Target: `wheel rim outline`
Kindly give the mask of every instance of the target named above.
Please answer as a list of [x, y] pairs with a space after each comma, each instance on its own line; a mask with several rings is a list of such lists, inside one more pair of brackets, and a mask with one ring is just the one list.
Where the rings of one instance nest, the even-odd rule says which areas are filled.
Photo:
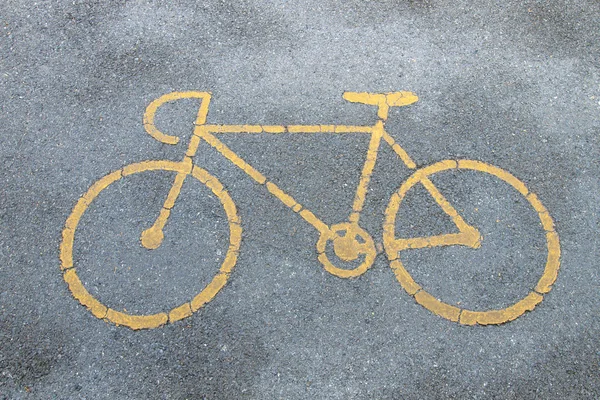
[[[116, 325], [122, 325], [134, 329], [151, 329], [189, 317], [214, 298], [227, 282], [230, 274], [236, 263], [240, 245], [242, 228], [235, 204], [228, 193], [218, 179], [210, 174], [205, 170], [195, 165], [190, 169], [188, 164], [164, 160], [153, 160], [130, 164], [101, 178], [93, 184], [77, 202], [66, 221], [62, 236], [59, 253], [64, 278], [73, 296], [95, 316], [100, 319], [108, 320]], [[106, 306], [92, 296], [87, 290], [77, 275], [76, 268], [73, 264], [73, 246], [76, 229], [82, 216], [92, 202], [102, 191], [115, 182], [129, 175], [143, 172], [161, 170], [172, 172], [184, 172], [190, 174], [208, 187], [219, 200], [225, 211], [229, 227], [229, 246], [220, 268], [212, 280], [190, 301], [182, 304], [168, 311], [147, 315], [135, 315], [117, 311]]]
[[[553, 219], [536, 195], [530, 191], [523, 182], [505, 170], [483, 162], [474, 160], [444, 160], [418, 170], [402, 183], [400, 187], [391, 197], [385, 212], [384, 233], [384, 242], [390, 265], [403, 289], [421, 305], [435, 314], [455, 322], [467, 325], [476, 325], [501, 324], [514, 320], [526, 312], [534, 309], [543, 299], [543, 295], [549, 292], [557, 277], [560, 266], [560, 246], [558, 234], [555, 230]], [[475, 311], [459, 308], [446, 303], [434, 297], [417, 284], [401, 262], [399, 254], [402, 250], [397, 250], [391, 245], [395, 240], [395, 229], [396, 217], [403, 199], [408, 191], [423, 177], [451, 169], [465, 169], [483, 172], [494, 176], [507, 183], [518, 191], [529, 203], [537, 213], [546, 235], [547, 257], [543, 273], [533, 290], [526, 296], [517, 302], [503, 309], [480, 311]]]

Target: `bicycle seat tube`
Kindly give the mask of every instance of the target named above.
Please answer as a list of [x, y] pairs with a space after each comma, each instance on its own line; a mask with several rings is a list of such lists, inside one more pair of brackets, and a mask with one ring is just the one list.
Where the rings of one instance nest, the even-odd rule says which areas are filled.
[[407, 166], [413, 169], [416, 165], [404, 150], [394, 142], [393, 138], [386, 132], [384, 126], [387, 119], [390, 107], [408, 105], [418, 101], [418, 97], [414, 93], [406, 91], [401, 92], [381, 93], [351, 92], [346, 92], [342, 95], [347, 101], [376, 106], [378, 111], [377, 112], [378, 120], [373, 127], [366, 158], [361, 174], [360, 180], [354, 198], [352, 212], [349, 217], [349, 222], [358, 224], [360, 218], [360, 214], [363, 208], [371, 176], [377, 160], [377, 157], [382, 138], [393, 147], [395, 146], [394, 150], [398, 153]]

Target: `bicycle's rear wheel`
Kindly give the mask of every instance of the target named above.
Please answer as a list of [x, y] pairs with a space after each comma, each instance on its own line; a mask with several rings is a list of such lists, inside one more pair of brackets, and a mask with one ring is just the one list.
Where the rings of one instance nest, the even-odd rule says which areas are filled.
[[[60, 247], [60, 257], [63, 276], [72, 294], [80, 303], [88, 308], [92, 314], [98, 318], [107, 320], [117, 325], [123, 325], [133, 329], [149, 329], [180, 320], [190, 316], [211, 300], [225, 285], [236, 263], [241, 239], [241, 227], [235, 204], [220, 182], [206, 171], [194, 165], [191, 171], [184, 164], [170, 161], [145, 161], [132, 164], [105, 176], [92, 185], [84, 195], [78, 201], [66, 222], [62, 234], [62, 241]], [[103, 304], [93, 296], [86, 289], [77, 273], [77, 266], [73, 261], [73, 248], [76, 230], [81, 218], [100, 193], [121, 179], [131, 175], [143, 173], [147, 171], [165, 171], [178, 173], [187, 172], [191, 176], [210, 189], [219, 200], [227, 217], [229, 228], [229, 245], [222, 263], [214, 276], [206, 286], [189, 301], [179, 305], [167, 311], [143, 315], [136, 315], [114, 310]]]
[[[557, 276], [560, 263], [560, 248], [558, 235], [555, 230], [553, 221], [547, 210], [536, 196], [528, 190], [525, 184], [509, 173], [497, 167], [479, 161], [467, 160], [446, 160], [418, 170], [402, 184], [398, 191], [392, 195], [386, 211], [386, 218], [384, 224], [384, 242], [390, 264], [398, 281], [408, 294], [414, 297], [419, 304], [435, 314], [459, 323], [469, 325], [476, 325], [501, 324], [516, 319], [527, 311], [533, 310], [543, 299], [543, 295], [549, 292]], [[399, 248], [393, 244], [397, 243], [396, 232], [396, 218], [403, 200], [409, 191], [423, 178], [429, 178], [438, 173], [451, 170], [469, 170], [490, 175], [510, 185], [521, 195], [526, 199], [525, 203], [532, 207], [538, 216], [545, 234], [546, 263], [542, 275], [533, 289], [523, 298], [504, 308], [480, 311], [474, 311], [461, 308], [443, 301], [430, 294], [419, 284], [415, 281], [401, 260], [400, 253], [407, 248]]]

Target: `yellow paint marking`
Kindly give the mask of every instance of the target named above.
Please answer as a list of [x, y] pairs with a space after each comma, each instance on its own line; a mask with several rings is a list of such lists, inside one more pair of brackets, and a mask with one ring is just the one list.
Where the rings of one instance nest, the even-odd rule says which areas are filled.
[[[416, 183], [420, 182], [425, 175], [423, 169], [415, 171], [408, 179], [406, 179], [397, 192], [397, 196], [392, 198], [396, 203], [390, 203], [390, 205], [394, 204], [398, 206], [410, 188], [412, 188]], [[387, 210], [386, 213], [387, 215]]]
[[176, 175], [174, 183], [170, 190], [166, 200], [163, 206], [164, 209], [172, 209], [180, 193], [182, 186], [187, 174], [183, 173], [180, 173]]
[[200, 98], [202, 100], [200, 107], [198, 111], [196, 120], [194, 125], [201, 125], [206, 123], [206, 118], [208, 113], [210, 100], [211, 97], [210, 92], [182, 92], [187, 94], [190, 97]]
[[554, 231], [554, 226], [552, 218], [549, 215], [547, 210], [539, 200], [534, 193], [528, 193], [527, 198], [530, 202], [535, 210], [537, 211], [540, 216], [541, 221], [543, 226], [546, 231], [550, 232]]
[[215, 193], [220, 193], [224, 191], [225, 191], [225, 189], [223, 185], [215, 178], [211, 177], [205, 182], [208, 187]]
[[[451, 217], [460, 233], [433, 236], [424, 238], [392, 239], [394, 235], [393, 230], [393, 225], [386, 220], [384, 224], [385, 235], [384, 242], [389, 249], [388, 254], [397, 254], [397, 252], [406, 249], [414, 249], [443, 246], [460, 245], [476, 248], [480, 247], [481, 243], [481, 236], [477, 229], [466, 223], [456, 210], [445, 198], [439, 191], [427, 176], [436, 172], [448, 169], [455, 169], [457, 166], [457, 162], [453, 160], [448, 160], [430, 166], [418, 171], [403, 184], [396, 195], [392, 195], [386, 215], [395, 215], [400, 205], [402, 199], [410, 188], [419, 181], [422, 184], [445, 213]], [[391, 259], [396, 259], [393, 255]]]
[[162, 208], [159, 213], [157, 218], [152, 226], [141, 233], [140, 239], [142, 246], [147, 249], [152, 250], [157, 249], [161, 245], [164, 238], [164, 234], [163, 230], [166, 223], [170, 214], [170, 209]]
[[[481, 243], [481, 236], [478, 230], [465, 222], [455, 209], [445, 198], [427, 177], [425, 177], [420, 180], [423, 185], [432, 196], [445, 213], [450, 216], [461, 233], [457, 236], [449, 235], [442, 235], [447, 239], [436, 239], [436, 243], [432, 237], [431, 240], [432, 246], [459, 244], [462, 244], [474, 248], [480, 247]], [[456, 238], [459, 242], [452, 242], [452, 238]], [[435, 238], [442, 238], [439, 236]]]
[[303, 210], [299, 212], [299, 215], [316, 229], [320, 232], [325, 232], [329, 231], [329, 229], [327, 225], [318, 218], [310, 211], [307, 209], [303, 209]]
[[466, 229], [467, 225], [464, 221], [459, 215], [455, 208], [450, 205], [450, 204], [434, 185], [429, 178], [425, 177], [420, 180], [423, 185], [435, 200], [439, 204], [446, 214], [453, 218], [459, 217], [459, 219], [455, 220], [455, 223]]
[[[260, 125], [250, 125], [246, 124], [242, 125], [222, 125], [208, 124], [198, 126], [198, 128], [204, 128], [205, 131], [211, 133], [243, 133], [252, 134], [261, 133], [265, 132], [264, 127]], [[277, 126], [269, 126], [269, 129], [277, 130]], [[271, 133], [276, 133], [275, 131]]]
[[[417, 248], [437, 246], [457, 245], [460, 244], [475, 248], [479, 247], [481, 237], [477, 229], [467, 224], [464, 220], [427, 177], [429, 175], [439, 171], [457, 168], [457, 162], [453, 160], [446, 160], [424, 168], [420, 174], [415, 174], [415, 178], [402, 185], [398, 195], [402, 198], [410, 187], [406, 183], [412, 184], [419, 182], [422, 184], [445, 213], [450, 216], [461, 234], [454, 235], [444, 235], [432, 237], [425, 241], [420, 238], [415, 239], [413, 245], [409, 248]], [[398, 245], [397, 241], [394, 246]]]
[[345, 278], [345, 279], [357, 277], [361, 275], [365, 272], [367, 268], [344, 269], [336, 267], [329, 261], [325, 253], [318, 254], [318, 259], [323, 265], [324, 269], [331, 274], [336, 276], [340, 278]]
[[390, 265], [397, 279], [406, 292], [411, 296], [415, 295], [418, 291], [422, 290], [421, 286], [416, 283], [413, 279], [411, 275], [407, 272], [400, 261], [396, 260], [392, 260]]
[[365, 201], [369, 183], [376, 161], [382, 135], [383, 135], [384, 130], [382, 121], [378, 121], [373, 131], [369, 145], [365, 162], [362, 171], [358, 187], [357, 188], [353, 204], [353, 212], [348, 219], [352, 222], [357, 223]]
[[447, 234], [428, 237], [403, 239], [398, 239], [390, 245], [396, 252], [407, 249], [417, 249], [435, 247], [445, 246], [460, 245], [472, 248], [477, 248], [481, 246], [480, 236], [477, 232], [467, 231], [463, 233]]
[[456, 160], [444, 160], [423, 168], [420, 175], [423, 179], [424, 178], [437, 172], [457, 168], [458, 164]]
[[321, 131], [321, 126], [319, 125], [291, 125], [287, 126], [287, 128], [290, 133], [320, 133]]
[[260, 184], [264, 184], [266, 182], [266, 178], [259, 172], [251, 166], [235, 153], [231, 150], [213, 135], [208, 132], [203, 132], [202, 138], [207, 141], [207, 142], [235, 165], [241, 169], [253, 179]]
[[549, 214], [548, 212], [540, 212], [539, 214], [538, 212], [543, 228], [548, 232], [554, 232], [555, 229], [553, 220]]
[[278, 134], [287, 133], [302, 134], [325, 133], [347, 134], [354, 133], [372, 133], [373, 127], [369, 126], [358, 126], [336, 125], [291, 125], [287, 126], [281, 125], [223, 125], [208, 124], [204, 125], [199, 125], [195, 128], [200, 128], [212, 133], [218, 134], [233, 133], [256, 134], [261, 133]]
[[60, 247], [60, 251], [61, 269], [73, 268], [72, 246], [73, 248], [74, 235], [76, 227], [84, 211], [95, 197], [103, 190], [111, 184], [121, 178], [122, 174], [121, 170], [117, 170], [105, 176], [92, 185], [84, 195], [77, 202], [71, 214], [66, 220], [65, 227], [62, 233], [62, 239]]
[[262, 126], [258, 125], [242, 125], [242, 127], [241, 127], [243, 132], [252, 133], [259, 133], [263, 132], [263, 130]]
[[172, 323], [183, 319], [188, 317], [192, 315], [192, 311], [190, 303], [185, 303], [180, 306], [173, 309], [169, 312], [169, 323]]
[[[381, 137], [384, 133], [383, 124], [380, 120], [374, 127], [362, 126], [330, 125], [290, 125], [285, 127], [276, 125], [211, 125], [197, 126], [194, 134], [203, 139], [257, 182], [266, 185], [268, 191], [290, 208], [299, 214], [308, 222], [323, 234], [327, 232], [329, 227], [314, 215], [311, 211], [304, 209], [297, 201], [271, 182], [267, 182], [266, 178], [215, 137], [212, 133], [281, 133], [285, 132], [296, 133], [348, 133], [352, 132], [365, 133], [371, 133], [371, 142], [361, 177], [361, 181], [357, 190], [353, 207], [353, 212], [348, 219], [352, 223], [357, 223], [365, 200], [369, 182], [377, 157]], [[376, 103], [379, 109], [385, 108], [385, 115], [389, 106], [397, 106], [409, 104], [417, 100], [416, 96], [409, 92], [399, 92], [382, 95], [385, 104]], [[339, 243], [343, 243], [339, 239], [334, 241], [337, 245], [338, 254], [358, 254], [367, 250], [350, 242], [346, 243], [347, 250], [340, 250], [345, 247]], [[402, 149], [396, 145], [396, 151], [406, 164], [414, 167], [414, 163]], [[393, 140], [388, 134], [385, 140], [393, 142]], [[346, 276], [347, 272], [339, 273]]]
[[393, 148], [394, 152], [396, 152], [405, 164], [407, 167], [412, 169], [416, 168], [416, 165], [408, 155], [405, 150], [398, 145], [399, 144], [394, 144], [392, 148]]
[[267, 133], [282, 133], [286, 132], [286, 128], [284, 126], [272, 125], [265, 125], [267, 126], [262, 126], [264, 132]]
[[[352, 278], [360, 276], [368, 270], [372, 265], [377, 254], [372, 237], [363, 229], [354, 223], [340, 223], [332, 226], [329, 230], [321, 232], [321, 235], [317, 243], [316, 247], [319, 254], [318, 259], [323, 265], [326, 271], [341, 278]], [[326, 252], [326, 246], [328, 242], [333, 242], [333, 248], [336, 256], [345, 261], [352, 261], [364, 257], [360, 265], [351, 269], [347, 269], [336, 267], [328, 258]]]
[[90, 187], [86, 193], [82, 198], [85, 203], [89, 204], [94, 197], [103, 190], [109, 185], [123, 176], [121, 170], [117, 170], [102, 178], [95, 183]]
[[190, 174], [192, 170], [193, 166], [193, 162], [191, 157], [185, 156], [181, 164], [182, 170], [181, 168], [181, 173]]
[[396, 244], [397, 240], [395, 238], [395, 226], [384, 222], [383, 227], [383, 234], [384, 248], [389, 261], [397, 260], [398, 256], [399, 248]]
[[416, 165], [415, 163], [404, 149], [399, 145], [395, 141], [384, 129], [383, 136], [382, 136], [385, 141], [401, 159], [407, 167], [411, 169], [415, 169]]
[[167, 323], [168, 321], [168, 315], [165, 313], [159, 313], [151, 315], [132, 315], [114, 310], [109, 308], [105, 318], [111, 322], [118, 326], [121, 325], [126, 326], [134, 330], [145, 329], [151, 329], [159, 327]]
[[557, 232], [547, 232], [546, 235], [548, 246], [548, 253], [546, 266], [542, 275], [535, 288], [536, 292], [545, 294], [549, 292], [557, 277], [560, 264], [560, 251], [559, 238]]
[[75, 269], [70, 269], [65, 272], [63, 276], [73, 296], [83, 305], [89, 309], [94, 316], [101, 319], [105, 318], [108, 308], [102, 304], [89, 294], [89, 292], [84, 287], [76, 273]]
[[335, 125], [334, 128], [334, 133], [372, 133], [373, 129], [372, 127], [368, 126], [353, 126], [339, 125]]
[[200, 135], [194, 135], [196, 134], [192, 135], [188, 149], [186, 151], [185, 155], [188, 157], [194, 157], [196, 153], [200, 143]]
[[524, 183], [519, 180], [511, 174], [499, 168], [486, 163], [480, 161], [468, 160], [458, 160], [458, 168], [476, 170], [494, 175], [506, 182], [512, 186], [524, 196], [528, 195], [529, 191]]
[[378, 117], [382, 120], [386, 120], [388, 116], [389, 107], [398, 107], [408, 105], [418, 101], [418, 97], [414, 93], [406, 91], [399, 91], [401, 92], [381, 93], [351, 92], [346, 92], [343, 94], [343, 98], [351, 102], [359, 103], [376, 106], [378, 107]]
[[384, 96], [386, 96], [385, 102], [391, 107], [400, 107], [412, 104], [417, 101], [418, 101], [418, 97], [412, 92], [405, 91], [396, 92], [388, 93]]
[[192, 170], [192, 175], [197, 179], [205, 185], [208, 181], [213, 179], [212, 175], [211, 175], [205, 170], [201, 168], [196, 165], [195, 164]]
[[227, 202], [223, 204], [225, 210], [227, 215], [228, 215], [228, 218], [232, 218], [234, 219], [229, 219], [229, 222], [234, 224], [238, 224], [239, 225], [241, 221], [240, 221], [238, 216], [237, 213], [237, 207], [236, 207], [234, 202], [233, 201], [231, 202]]
[[64, 228], [62, 232], [62, 239], [60, 247], [60, 251], [61, 269], [65, 270], [73, 267], [73, 263], [71, 250], [73, 246], [74, 240], [74, 229]]
[[[219, 271], [227, 275], [232, 271], [237, 261], [237, 248], [239, 248], [240, 240], [238, 239], [236, 244], [231, 246], [225, 259]], [[241, 233], [241, 228], [239, 225], [236, 229]], [[241, 240], [241, 235], [240, 238]]]
[[[422, 305], [430, 311], [447, 319], [469, 325], [501, 324], [515, 319], [527, 311], [533, 310], [543, 299], [542, 293], [549, 292], [557, 276], [560, 263], [560, 248], [558, 236], [554, 230], [554, 224], [546, 209], [535, 195], [529, 192], [526, 186], [511, 174], [499, 168], [479, 161], [467, 160], [446, 160], [418, 170], [402, 184], [396, 194], [392, 196], [385, 212], [384, 233], [384, 245], [393, 270], [402, 287]], [[537, 284], [534, 292], [529, 293], [526, 297], [503, 309], [482, 311], [463, 310], [433, 297], [416, 283], [401, 262], [399, 252], [405, 249], [425, 248], [434, 246], [463, 245], [475, 248], [479, 246], [479, 234], [462, 219], [455, 208], [444, 198], [429, 178], [432, 174], [458, 168], [487, 173], [509, 184], [525, 197], [538, 214], [546, 232], [548, 256], [544, 272]], [[395, 238], [396, 217], [406, 193], [418, 183], [422, 183], [446, 214], [452, 218], [460, 233], [419, 238]]]
[[[182, 186], [187, 175], [191, 172], [192, 166], [191, 158], [186, 156], [180, 165], [180, 168], [185, 172], [179, 172], [176, 176], [173, 184], [169, 192], [161, 210], [157, 218], [152, 226], [142, 232], [140, 239], [143, 246], [147, 249], [156, 249], [161, 245], [164, 238], [164, 234], [163, 230], [170, 215], [170, 211], [173, 207], [181, 191]], [[190, 142], [190, 148], [192, 145]]]
[[[371, 176], [374, 170], [382, 138], [408, 168], [416, 170], [416, 164], [408, 154], [383, 128], [391, 107], [405, 106], [419, 100], [414, 93], [405, 91], [385, 93], [346, 92], [342, 95], [347, 101], [376, 106], [379, 120], [372, 126], [359, 126], [326, 124], [304, 125], [225, 125], [205, 124], [211, 97], [209, 92], [188, 91], [169, 93], [158, 98], [149, 104], [145, 111], [143, 123], [146, 130], [152, 137], [164, 143], [177, 144], [179, 137], [164, 134], [155, 127], [154, 118], [159, 107], [168, 102], [188, 98], [200, 99], [200, 104], [187, 150], [181, 162], [162, 160], [138, 162], [124, 167], [98, 180], [77, 202], [65, 223], [60, 246], [60, 259], [64, 277], [74, 297], [97, 317], [134, 329], [149, 329], [186, 318], [209, 302], [224, 287], [237, 261], [242, 238], [242, 228], [235, 204], [219, 180], [194, 164], [192, 159], [203, 140], [234, 164], [319, 231], [320, 236], [316, 244], [318, 258], [328, 272], [342, 278], [359, 277], [371, 266], [378, 252], [371, 236], [358, 224], [365, 202]], [[560, 264], [560, 245], [552, 218], [535, 194], [529, 192], [524, 183], [500, 168], [475, 160], [445, 160], [415, 171], [391, 197], [385, 212], [383, 228], [383, 243], [392, 269], [401, 286], [420, 304], [432, 312], [445, 318], [468, 325], [498, 324], [510, 321], [531, 310], [544, 299], [542, 294], [549, 292], [556, 279]], [[73, 259], [73, 249], [76, 229], [83, 214], [98, 195], [116, 181], [131, 175], [154, 170], [175, 172], [176, 176], [157, 218], [152, 227], [141, 233], [141, 244], [149, 249], [156, 249], [164, 239], [163, 229], [175, 207], [183, 184], [188, 175], [206, 185], [220, 201], [226, 213], [229, 229], [229, 245], [223, 262], [213, 278], [192, 300], [167, 311], [149, 315], [133, 315], [108, 308], [93, 297], [85, 288], [77, 275]], [[525, 197], [538, 214], [546, 234], [548, 253], [545, 269], [533, 292], [510, 306], [500, 310], [474, 311], [461, 309], [437, 299], [415, 282], [402, 263], [399, 253], [404, 250], [456, 245], [478, 248], [481, 244], [481, 237], [477, 229], [467, 223], [429, 178], [432, 174], [452, 169], [467, 169], [492, 175], [509, 184]], [[223, 133], [266, 134], [301, 133], [330, 133], [334, 134], [369, 133], [371, 137], [348, 221], [329, 226], [232, 151], [214, 135]], [[407, 192], [418, 183], [422, 184], [443, 211], [452, 218], [459, 232], [426, 237], [396, 238], [395, 227], [397, 214]], [[361, 260], [360, 266], [349, 269], [337, 267], [327, 256], [327, 243], [332, 245], [336, 257], [343, 262]]]
[[236, 253], [238, 252], [237, 248], [238, 249], [241, 243], [241, 238], [242, 228], [240, 224], [231, 223], [229, 224], [230, 232], [230, 242], [229, 251]]
[[65, 229], [74, 230], [78, 223], [79, 219], [84, 211], [88, 205], [82, 196], [77, 202], [71, 214], [67, 219], [65, 225]]
[[415, 300], [427, 309], [431, 311], [435, 314], [454, 322], [458, 322], [459, 316], [461, 310], [459, 308], [452, 306], [437, 299], [424, 291], [422, 290], [417, 292], [414, 296]]
[[223, 273], [218, 273], [213, 279], [205, 288], [205, 289], [194, 298], [191, 303], [191, 308], [193, 312], [195, 312], [202, 307], [207, 303], [214, 298], [214, 297], [222, 288], [228, 280], [228, 275]]
[[[119, 170], [102, 178], [88, 190], [77, 203], [67, 221], [60, 247], [61, 268], [65, 270], [63, 276], [73, 296], [95, 316], [101, 319], [105, 319], [117, 325], [127, 326], [132, 329], [151, 329], [186, 317], [190, 315], [215, 296], [218, 291], [224, 286], [235, 265], [241, 242], [241, 231], [240, 220], [234, 202], [217, 179], [204, 170], [195, 166], [191, 172], [193, 177], [210, 188], [220, 201], [225, 211], [229, 225], [230, 241], [226, 255], [220, 269], [215, 271], [215, 277], [194, 299], [191, 303], [185, 303], [176, 307], [169, 311], [148, 315], [134, 315], [113, 310], [102, 304], [87, 291], [81, 282], [73, 265], [73, 240], [80, 218], [100, 192], [119, 179], [131, 175], [156, 170], [175, 172], [179, 175], [186, 175], [191, 168], [189, 162], [155, 161], [149, 161], [129, 165], [123, 168], [124, 174]], [[163, 221], [171, 210], [163, 208], [159, 220]]]
[[271, 182], [266, 182], [266, 186], [269, 192], [279, 199], [280, 201], [290, 208], [292, 208], [299, 204], [289, 195], [282, 191], [278, 186]]
[[157, 129], [154, 123], [155, 114], [159, 107], [168, 102], [188, 98], [196, 98], [201, 100], [201, 105], [198, 112], [196, 120], [196, 124], [204, 124], [205, 122], [211, 96], [209, 92], [188, 91], [186, 92], [174, 92], [161, 96], [149, 104], [146, 109], [143, 120], [143, 123], [147, 133], [157, 140], [167, 144], [176, 144], [180, 141], [178, 137], [164, 134]]
[[471, 325], [478, 324], [482, 325], [499, 324], [505, 323], [513, 320], [517, 318], [527, 311], [531, 311], [543, 300], [543, 296], [534, 292], [530, 292], [527, 296], [515, 304], [502, 310], [493, 310], [481, 312], [479, 311], [475, 311], [463, 310], [460, 316], [460, 324]]

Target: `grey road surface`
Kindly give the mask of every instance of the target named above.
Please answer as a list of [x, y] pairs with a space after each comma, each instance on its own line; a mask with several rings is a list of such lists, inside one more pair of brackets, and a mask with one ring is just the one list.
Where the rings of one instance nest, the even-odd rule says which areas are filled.
[[[239, 1], [42, 1], [4, 0], [0, 8], [0, 398], [11, 399], [471, 399], [600, 399], [600, 162], [600, 3], [594, 0], [518, 1], [375, 0]], [[327, 272], [317, 257], [318, 231], [203, 141], [193, 161], [220, 180], [235, 204], [243, 227], [239, 256], [226, 285], [208, 304], [185, 319], [156, 328], [136, 331], [96, 317], [75, 299], [61, 272], [59, 253], [63, 227], [78, 200], [96, 180], [129, 164], [146, 160], [182, 160], [193, 130], [199, 102], [186, 99], [164, 105], [156, 114], [156, 124], [163, 132], [182, 138], [179, 145], [162, 144], [146, 133], [142, 119], [147, 105], [165, 93], [191, 90], [212, 92], [207, 121], [212, 124], [318, 124], [373, 125], [377, 120], [376, 108], [344, 101], [343, 91], [383, 93], [405, 90], [418, 94], [419, 102], [390, 110], [385, 129], [421, 169], [442, 160], [476, 159], [510, 172], [535, 193], [553, 220], [560, 243], [560, 271], [552, 289], [535, 309], [505, 324], [468, 326], [434, 315], [401, 287], [381, 246], [385, 211], [391, 196], [412, 173], [389, 147], [381, 147], [359, 224], [373, 237], [378, 252], [371, 269], [355, 279], [342, 279]], [[107, 187], [85, 210], [76, 231], [72, 257], [80, 280], [91, 296], [114, 310], [135, 314], [152, 314], [188, 302], [214, 277], [229, 247], [228, 219], [216, 196], [196, 179], [186, 179], [166, 225], [164, 242], [156, 251], [140, 247], [140, 234], [156, 220], [175, 175], [161, 170], [132, 174]], [[534, 290], [548, 259], [546, 235], [538, 214], [518, 191], [491, 174], [455, 169], [434, 175], [431, 180], [468, 223], [477, 226], [483, 236], [480, 249], [452, 246], [402, 251], [404, 268], [432, 296], [458, 308], [473, 310], [504, 309]], [[347, 222], [369, 143], [368, 134], [223, 134], [223, 143], [329, 225]], [[424, 237], [454, 232], [457, 228], [421, 185], [414, 186], [402, 202], [393, 231], [401, 237]]]

